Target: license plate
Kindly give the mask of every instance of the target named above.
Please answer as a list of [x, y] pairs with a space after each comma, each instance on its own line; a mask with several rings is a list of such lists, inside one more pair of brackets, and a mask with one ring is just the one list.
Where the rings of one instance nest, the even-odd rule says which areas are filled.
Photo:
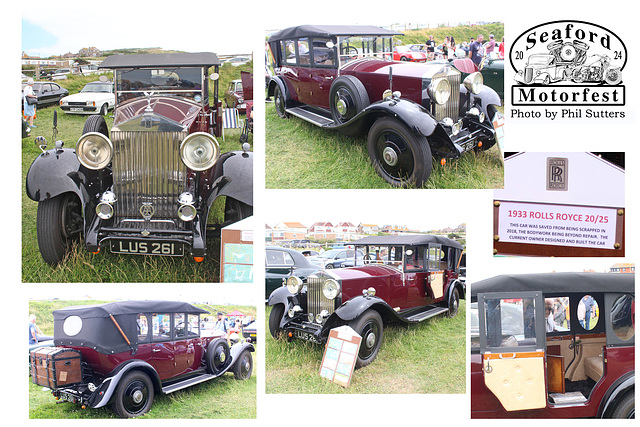
[[60, 391], [59, 394], [61, 399], [68, 402], [75, 403], [77, 400], [76, 396], [64, 391]]
[[184, 244], [179, 242], [173, 242], [146, 240], [142, 241], [138, 240], [128, 240], [110, 239], [110, 248], [112, 253], [127, 254], [157, 255], [168, 256], [184, 256]]
[[294, 338], [312, 342], [319, 344], [314, 335], [311, 333], [306, 332], [297, 330], [293, 330], [293, 336]]
[[70, 111], [75, 112], [80, 112], [84, 111], [83, 108], [70, 108]]

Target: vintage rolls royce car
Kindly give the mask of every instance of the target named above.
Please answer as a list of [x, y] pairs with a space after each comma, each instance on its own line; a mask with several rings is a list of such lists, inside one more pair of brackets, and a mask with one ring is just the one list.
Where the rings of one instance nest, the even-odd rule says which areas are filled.
[[634, 274], [610, 273], [548, 273], [498, 276], [471, 284], [471, 417], [479, 418], [634, 418], [635, 370], [634, 366], [635, 314]]
[[464, 284], [458, 280], [459, 264], [463, 247], [456, 241], [434, 235], [412, 235], [408, 236], [371, 236], [351, 242], [364, 253], [364, 265], [346, 268], [321, 270], [302, 279], [294, 275], [286, 279], [286, 286], [275, 289], [269, 297], [268, 304], [272, 307], [269, 319], [270, 334], [275, 338], [284, 335], [289, 339], [302, 339], [320, 344], [325, 343], [331, 329], [347, 324], [363, 338], [356, 363], [356, 368], [367, 366], [377, 357], [382, 341], [384, 325], [389, 323], [414, 324], [440, 314], [446, 314], [451, 317], [457, 315], [460, 300], [465, 294]]
[[367, 134], [368, 154], [376, 170], [389, 184], [399, 187], [422, 187], [432, 172], [432, 157], [438, 157], [445, 162], [449, 158], [459, 158], [464, 152], [474, 149], [489, 149], [497, 140], [492, 122], [501, 103], [499, 96], [492, 89], [484, 87], [481, 73], [472, 73], [462, 82], [460, 72], [448, 64], [437, 64], [393, 61], [393, 36], [401, 33], [373, 26], [304, 25], [284, 29], [272, 35], [268, 42], [275, 61], [275, 73], [268, 85], [268, 96], [273, 97], [277, 114], [284, 119], [292, 115], [327, 129], [335, 129], [347, 135]]
[[34, 383], [49, 387], [56, 398], [94, 408], [110, 405], [121, 418], [137, 417], [149, 411], [157, 393], [168, 394], [218, 377], [231, 371], [237, 380], [245, 380], [251, 377], [253, 367], [252, 354], [255, 350], [252, 344], [242, 341], [230, 346], [224, 336], [206, 333], [200, 326], [200, 315], [208, 312], [188, 303], [167, 301], [122, 301], [88, 306], [71, 306], [54, 312], [54, 347], [32, 350], [31, 355], [32, 379]]
[[[34, 161], [27, 174], [26, 191], [31, 199], [38, 202], [37, 231], [40, 252], [47, 263], [56, 265], [63, 259], [72, 241], [84, 234], [84, 248], [95, 253], [105, 246], [115, 253], [178, 256], [189, 255], [202, 262], [206, 253], [207, 219], [210, 208], [217, 197], [226, 196], [224, 220], [227, 224], [251, 215], [253, 202], [252, 155], [249, 144], [243, 144], [243, 150], [221, 153], [217, 139], [222, 129], [222, 110], [218, 95], [218, 69], [220, 62], [214, 53], [176, 53], [171, 54], [116, 55], [105, 58], [100, 67], [114, 70], [116, 101], [113, 126], [110, 131], [103, 116], [89, 116], [75, 148], [63, 148], [61, 141], [55, 141], [55, 148], [48, 150], [43, 137], [37, 139], [43, 152]], [[209, 80], [213, 83], [211, 103]]]

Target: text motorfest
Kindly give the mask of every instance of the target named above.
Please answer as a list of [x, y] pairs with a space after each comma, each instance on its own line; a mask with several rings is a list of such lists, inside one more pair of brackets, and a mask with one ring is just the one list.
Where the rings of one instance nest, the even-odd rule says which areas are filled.
[[[526, 30], [514, 41], [509, 54], [510, 63], [516, 74], [514, 78], [516, 82], [511, 88], [512, 106], [539, 106], [588, 107], [625, 106], [625, 86], [621, 84], [624, 70], [627, 60], [627, 52], [624, 42], [613, 32], [599, 25], [586, 22], [565, 20], [545, 23]], [[566, 118], [597, 117], [611, 118], [610, 112], [591, 109], [559, 115]], [[625, 118], [624, 112], [618, 112], [614, 117]], [[526, 117], [542, 117], [540, 113]], [[516, 117], [523, 114], [516, 109]]]

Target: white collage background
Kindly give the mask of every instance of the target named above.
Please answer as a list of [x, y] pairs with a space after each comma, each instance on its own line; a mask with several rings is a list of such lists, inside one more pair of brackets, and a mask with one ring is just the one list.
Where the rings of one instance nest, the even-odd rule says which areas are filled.
[[[260, 329], [264, 324], [263, 224], [284, 221], [308, 222], [349, 217], [365, 222], [424, 224], [424, 229], [467, 224], [467, 284], [502, 273], [597, 270], [602, 272], [616, 262], [638, 262], [638, 193], [640, 151], [636, 117], [638, 86], [634, 73], [640, 54], [637, 44], [638, 25], [630, 2], [582, 2], [569, 4], [550, 1], [524, 2], [492, 1], [318, 2], [226, 2], [164, 1], [126, 2], [119, 0], [107, 2], [30, 2], [20, 7], [8, 6], [2, 17], [3, 57], [7, 59], [2, 74], [9, 100], [17, 99], [18, 60], [20, 52], [20, 16], [52, 16], [64, 28], [68, 37], [78, 39], [79, 47], [160, 47], [194, 52], [211, 51], [219, 53], [254, 52], [254, 75], [262, 76], [265, 32], [302, 24], [370, 24], [504, 21], [508, 55], [510, 42], [533, 26], [560, 19], [580, 20], [598, 24], [614, 32], [627, 46], [628, 62], [622, 74], [627, 90], [626, 119], [575, 120], [563, 121], [510, 119], [509, 88], [513, 81], [513, 69], [505, 66], [505, 151], [561, 152], [566, 151], [626, 151], [626, 258], [494, 258], [492, 254], [492, 190], [264, 190], [264, 93], [255, 91], [254, 134], [254, 179], [255, 255], [254, 284], [29, 284], [21, 282], [20, 235], [20, 208], [15, 205], [21, 190], [20, 139], [13, 101], [3, 103], [4, 152], [0, 169], [3, 202], [0, 211], [2, 234], [3, 309], [4, 331], [0, 384], [3, 414], [12, 413], [11, 420], [29, 425], [59, 425], [66, 420], [29, 421], [24, 340], [28, 299], [69, 298], [89, 292], [97, 298], [146, 298], [152, 289], [171, 299], [198, 300], [203, 295], [214, 295], [213, 300], [233, 299], [232, 303], [257, 306]], [[469, 385], [464, 395], [265, 395], [264, 388], [265, 358], [261, 355], [255, 371], [258, 383], [258, 420], [215, 420], [229, 426], [299, 424], [306, 426], [364, 424], [391, 426], [406, 423], [461, 422], [469, 419]], [[312, 199], [329, 201], [311, 211]], [[203, 425], [208, 420], [189, 420], [189, 425]], [[158, 420], [153, 425], [168, 425], [176, 421]], [[473, 424], [489, 423], [473, 420]], [[123, 40], [114, 46], [114, 39]], [[262, 338], [266, 331], [259, 329]]]

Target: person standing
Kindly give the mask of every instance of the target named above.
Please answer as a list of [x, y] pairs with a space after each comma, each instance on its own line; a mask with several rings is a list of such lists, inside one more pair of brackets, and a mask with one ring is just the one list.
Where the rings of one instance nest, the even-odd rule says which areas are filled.
[[493, 34], [491, 34], [490, 33], [489, 38], [490, 39], [486, 46], [485, 51], [486, 49], [486, 55], [488, 56], [494, 51], [496, 43]]
[[480, 70], [481, 64], [484, 57], [483, 36], [481, 33], [475, 41], [471, 43], [469, 50], [469, 57]]
[[224, 317], [224, 315], [222, 312], [218, 312], [217, 315], [217, 320], [214, 327], [214, 330], [219, 330], [226, 333], [228, 330], [228, 325], [227, 321]]
[[33, 123], [36, 107], [35, 102], [33, 104], [29, 104], [28, 99], [31, 99], [32, 101], [37, 101], [37, 98], [33, 90], [34, 79], [29, 78], [23, 92], [23, 107], [24, 115], [29, 119], [29, 125], [32, 129], [36, 127]]
[[427, 59], [430, 60], [434, 59], [435, 49], [435, 43], [434, 36], [430, 34], [429, 40], [425, 43], [426, 47], [427, 55]]

